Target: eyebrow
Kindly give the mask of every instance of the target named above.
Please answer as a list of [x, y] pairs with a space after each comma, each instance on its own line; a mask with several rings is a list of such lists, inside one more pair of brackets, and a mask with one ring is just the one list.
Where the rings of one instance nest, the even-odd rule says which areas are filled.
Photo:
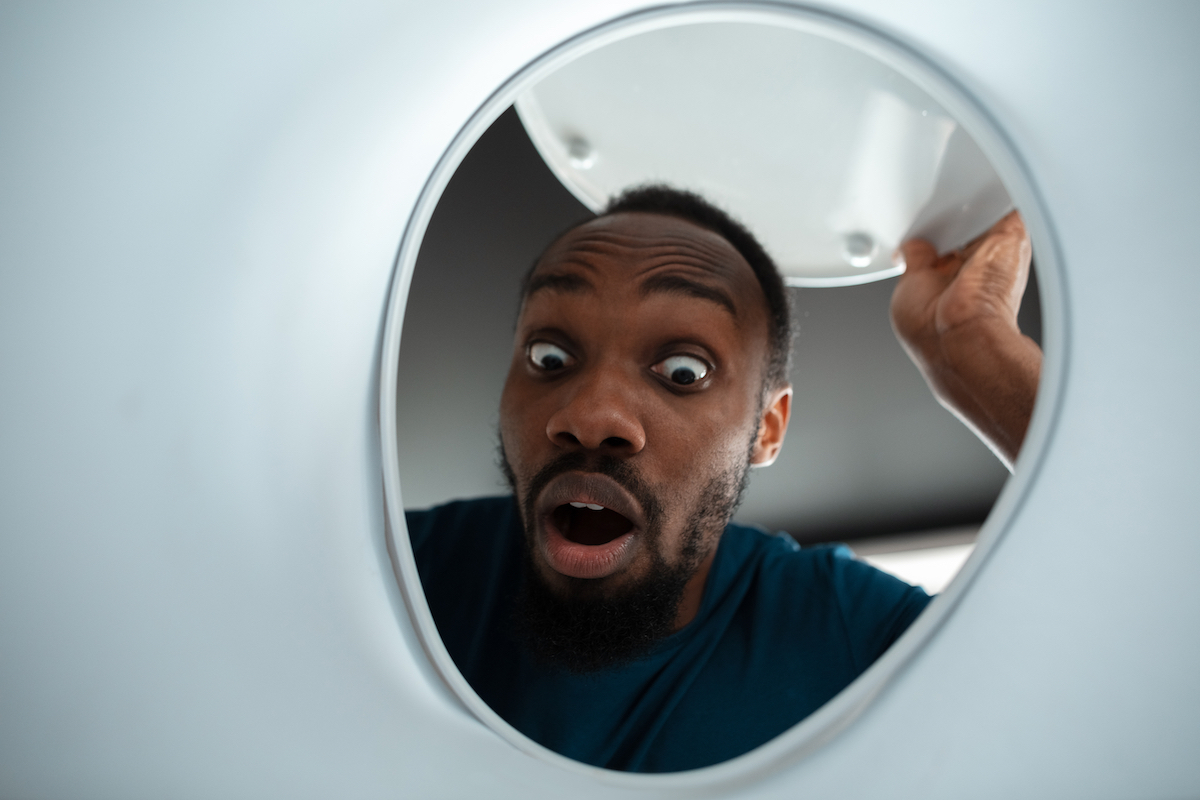
[[726, 309], [732, 316], [737, 317], [736, 307], [730, 295], [721, 289], [675, 274], [660, 274], [651, 276], [642, 282], [639, 293], [644, 297], [654, 293], [681, 294], [710, 301], [719, 305]]
[[568, 273], [544, 273], [531, 277], [524, 291], [524, 295], [527, 299], [539, 291], [546, 290], [568, 293], [583, 293], [595, 289], [588, 280], [580, 275]]

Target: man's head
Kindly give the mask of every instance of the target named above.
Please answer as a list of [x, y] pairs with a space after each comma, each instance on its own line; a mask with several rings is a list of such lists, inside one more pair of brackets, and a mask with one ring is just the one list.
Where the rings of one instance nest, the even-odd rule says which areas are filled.
[[546, 250], [525, 281], [510, 368], [501, 403], [501, 440], [505, 462], [526, 526], [530, 580], [525, 591], [525, 616], [535, 644], [548, 654], [582, 670], [635, 654], [695, 616], [719, 537], [739, 501], [749, 465], [773, 462], [782, 444], [791, 407], [786, 375], [790, 340], [787, 299], [778, 273], [754, 238], [724, 214], [694, 195], [656, 187], [622, 195], [602, 216], [568, 231]]

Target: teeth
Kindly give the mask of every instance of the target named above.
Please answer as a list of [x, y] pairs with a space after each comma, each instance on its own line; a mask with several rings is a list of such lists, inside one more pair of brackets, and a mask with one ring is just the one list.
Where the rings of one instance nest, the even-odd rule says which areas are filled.
[[573, 501], [569, 503], [572, 507], [580, 509], [585, 508], [595, 511], [605, 510], [603, 505], [578, 502]]
[[582, 508], [586, 507], [586, 504], [581, 502], [571, 502], [568, 504], [575, 508]]

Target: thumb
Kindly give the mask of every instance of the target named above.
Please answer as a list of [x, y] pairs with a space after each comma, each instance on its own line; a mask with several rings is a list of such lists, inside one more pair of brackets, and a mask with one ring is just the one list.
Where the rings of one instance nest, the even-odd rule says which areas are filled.
[[919, 273], [931, 268], [936, 262], [938, 256], [936, 249], [930, 242], [919, 238], [909, 240], [903, 243], [893, 256], [894, 261], [898, 261], [905, 264], [907, 273]]
[[940, 295], [944, 291], [947, 279], [934, 268], [937, 263], [937, 250], [931, 243], [922, 239], [912, 239], [903, 243], [893, 256], [894, 260], [901, 261], [905, 266], [905, 270], [898, 279], [890, 301], [890, 311], [893, 327], [905, 347], [917, 347], [919, 340], [930, 332], [933, 319], [933, 310]]

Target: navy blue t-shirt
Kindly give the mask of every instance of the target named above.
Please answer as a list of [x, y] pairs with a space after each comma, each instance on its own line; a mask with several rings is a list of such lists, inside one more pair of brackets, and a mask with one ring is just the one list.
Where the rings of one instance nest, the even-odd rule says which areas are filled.
[[931, 600], [926, 593], [855, 559], [845, 546], [800, 548], [790, 537], [736, 524], [726, 527], [706, 583], [701, 607], [694, 621], [660, 642], [649, 655], [630, 664], [581, 676], [536, 662], [514, 633], [513, 610], [522, 570], [522, 532], [517, 508], [511, 496], [456, 502], [406, 515], [417, 565], [434, 620], [453, 661], [480, 697], [505, 720], [535, 741], [572, 759], [616, 770], [666, 772], [704, 767], [738, 756], [774, 738], [828, 701], [882, 654]]

